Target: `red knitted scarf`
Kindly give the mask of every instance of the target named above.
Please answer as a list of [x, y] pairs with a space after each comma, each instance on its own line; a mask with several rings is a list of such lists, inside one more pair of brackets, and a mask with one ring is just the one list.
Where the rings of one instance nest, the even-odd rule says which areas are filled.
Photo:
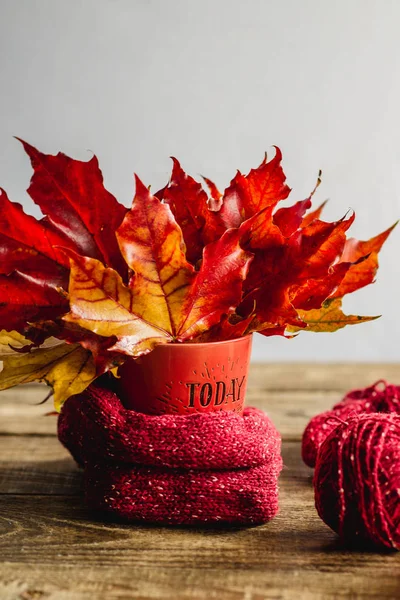
[[129, 521], [142, 521], [172, 524], [225, 523], [248, 525], [264, 523], [276, 514], [278, 507], [278, 477], [282, 467], [280, 435], [266, 415], [258, 409], [248, 407], [242, 415], [224, 411], [184, 416], [178, 415], [147, 415], [125, 409], [116, 395], [112, 391], [93, 384], [84, 393], [70, 398], [65, 404], [59, 417], [58, 430], [59, 438], [79, 464], [85, 467], [85, 496], [89, 507]]

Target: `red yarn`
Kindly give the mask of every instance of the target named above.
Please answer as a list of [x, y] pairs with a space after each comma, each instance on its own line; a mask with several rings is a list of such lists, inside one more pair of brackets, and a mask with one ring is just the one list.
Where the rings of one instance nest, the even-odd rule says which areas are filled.
[[65, 404], [59, 417], [58, 435], [60, 440], [69, 450], [78, 463], [85, 467], [85, 497], [90, 507], [130, 521], [136, 520], [174, 524], [222, 523], [255, 524], [266, 522], [276, 514], [278, 507], [278, 492], [277, 481], [282, 465], [279, 434], [267, 416], [256, 408], [247, 408], [242, 415], [232, 412], [221, 412], [187, 415], [146, 415], [125, 409], [116, 395], [112, 391], [93, 384], [84, 393], [70, 398]]
[[326, 438], [337, 426], [342, 421], [346, 421], [351, 416], [366, 413], [396, 413], [400, 414], [400, 386], [390, 385], [382, 379], [371, 386], [364, 389], [353, 390], [346, 395], [343, 400], [334, 406], [333, 409], [320, 414], [311, 419], [303, 434], [302, 443], [302, 457], [304, 462], [311, 467], [315, 466], [318, 451], [321, 445]]
[[381, 548], [391, 548], [400, 549], [400, 416], [393, 414], [385, 414], [373, 413], [354, 417], [336, 427], [323, 442], [318, 453], [314, 479], [314, 484], [316, 508], [322, 520], [347, 541], [368, 541]]

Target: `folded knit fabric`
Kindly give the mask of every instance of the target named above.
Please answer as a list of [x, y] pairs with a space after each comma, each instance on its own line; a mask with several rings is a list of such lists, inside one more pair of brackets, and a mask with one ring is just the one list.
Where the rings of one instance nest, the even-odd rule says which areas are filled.
[[400, 414], [400, 386], [392, 385], [383, 380], [379, 380], [371, 386], [363, 389], [359, 389], [351, 391], [345, 395], [345, 397], [330, 410], [320, 414], [311, 419], [303, 434], [302, 443], [302, 457], [304, 462], [311, 467], [315, 467], [318, 450], [327, 437], [341, 422], [346, 421], [350, 417], [364, 413], [396, 413]]
[[221, 523], [244, 524], [260, 524], [272, 518], [278, 510], [278, 477], [283, 464], [280, 454], [281, 439], [278, 432], [265, 414], [256, 408], [247, 408], [242, 415], [232, 412], [218, 412], [188, 415], [147, 415], [125, 409], [114, 392], [93, 384], [84, 393], [70, 398], [65, 404], [59, 417], [58, 434], [60, 439], [78, 463], [85, 468], [85, 495], [88, 506], [126, 520], [176, 524]]

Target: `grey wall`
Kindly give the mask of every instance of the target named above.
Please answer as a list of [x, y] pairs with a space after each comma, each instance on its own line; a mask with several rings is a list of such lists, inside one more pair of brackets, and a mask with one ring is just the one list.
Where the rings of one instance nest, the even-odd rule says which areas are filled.
[[[244, 171], [260, 163], [264, 150], [277, 143], [284, 151], [284, 164], [295, 199], [301, 199], [312, 189], [319, 167], [323, 169], [323, 182], [316, 200], [331, 199], [326, 215], [331, 218], [341, 217], [350, 206], [358, 212], [353, 234], [364, 239], [387, 227], [400, 216], [400, 43], [399, 39], [400, 7], [399, 0], [51, 0], [0, 0], [0, 182], [12, 199], [23, 202], [34, 213], [25, 192], [30, 178], [30, 166], [13, 134], [23, 137], [47, 153], [61, 150], [77, 158], [89, 157], [87, 149], [97, 152], [109, 188], [127, 205], [133, 194], [132, 172], [136, 171], [146, 183], [160, 187], [167, 179], [170, 167], [169, 155], [176, 155], [191, 174], [205, 173], [223, 188], [238, 168]], [[381, 320], [331, 334], [303, 334], [293, 341], [256, 337], [254, 357], [259, 360], [400, 360], [398, 315], [400, 230], [394, 233], [380, 257], [382, 265], [377, 283], [347, 299], [345, 308], [363, 314], [384, 314]]]

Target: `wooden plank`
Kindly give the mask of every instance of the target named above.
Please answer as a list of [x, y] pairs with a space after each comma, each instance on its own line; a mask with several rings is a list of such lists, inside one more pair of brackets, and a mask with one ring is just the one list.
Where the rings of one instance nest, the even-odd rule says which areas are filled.
[[280, 480], [280, 514], [266, 526], [247, 529], [192, 529], [104, 523], [84, 507], [81, 487], [82, 473], [55, 438], [55, 418], [40, 416], [52, 408], [51, 403], [41, 407], [31, 405], [43, 398], [44, 387], [29, 386], [3, 392], [0, 397], [0, 600], [63, 599], [199, 599], [213, 598], [231, 600], [296, 599], [373, 598], [388, 600], [400, 597], [399, 554], [350, 551], [341, 546], [336, 535], [323, 524], [315, 511], [312, 486], [312, 471], [301, 463], [299, 439], [304, 426], [312, 415], [329, 407], [350, 387], [365, 386], [381, 376], [396, 382], [397, 365], [270, 365], [252, 365], [247, 403], [266, 409], [284, 436], [283, 450], [284, 468]]
[[254, 406], [259, 408], [266, 412], [277, 428], [283, 439], [290, 440], [300, 440], [304, 430], [311, 418], [316, 415], [329, 409], [341, 399], [343, 394], [333, 391], [327, 391], [323, 392], [319, 391], [284, 391], [280, 392], [266, 391], [265, 392], [255, 388], [249, 388], [246, 398], [246, 404], [250, 406]]
[[385, 379], [392, 383], [400, 385], [400, 365], [396, 363], [389, 364], [379, 363], [353, 363], [349, 362], [343, 363], [300, 363], [252, 363], [250, 370], [249, 385], [264, 390], [297, 390], [336, 391], [343, 393], [350, 389], [370, 385], [380, 379]]
[[0, 392], [0, 435], [10, 433], [45, 435], [55, 435], [55, 424], [56, 420], [54, 416], [44, 416], [48, 413], [54, 410], [52, 400], [47, 401], [44, 405], [38, 404], [44, 399], [48, 393], [48, 386], [38, 384], [36, 385], [29, 385], [19, 386], [6, 390]]
[[335, 535], [319, 519], [313, 507], [313, 494], [308, 472], [306, 476], [295, 475], [303, 483], [291, 481], [285, 473], [282, 479], [280, 514], [271, 522], [261, 527], [229, 530], [178, 528], [102, 523], [87, 511], [78, 497], [8, 495], [1, 498], [0, 539], [0, 553], [3, 562], [0, 568], [0, 597], [19, 598], [24, 591], [28, 597], [72, 598], [140, 598], [144, 599], [209, 598], [243, 599], [294, 598], [330, 599], [337, 598], [397, 598], [400, 593], [399, 565], [400, 555], [392, 553], [362, 553], [342, 548]]
[[[323, 391], [330, 390], [345, 391], [351, 387], [366, 386], [380, 379], [386, 379], [394, 383], [400, 383], [400, 363], [325, 363], [298, 362], [276, 363], [272, 362], [264, 363], [257, 362], [250, 364], [249, 385], [267, 390], [318, 390]], [[42, 384], [34, 383], [2, 391], [0, 397], [4, 397], [8, 394], [12, 394], [18, 400], [21, 391], [30, 388], [36, 389], [36, 398], [38, 402], [45, 397], [49, 388]]]
[[[390, 557], [384, 565], [378, 558], [371, 562], [371, 571], [366, 567], [363, 555], [342, 555], [341, 561], [329, 559], [325, 569], [316, 563], [322, 556], [313, 554], [309, 563], [303, 553], [303, 562], [289, 565], [286, 570], [281, 561], [287, 557], [279, 555], [272, 566], [269, 560], [270, 553], [265, 553], [266, 544], [256, 542], [255, 545], [264, 556], [255, 566], [245, 565], [234, 559], [234, 550], [223, 557], [228, 561], [226, 565], [212, 563], [218, 557], [218, 546], [211, 551], [207, 566], [192, 552], [178, 568], [170, 568], [159, 565], [156, 557], [152, 567], [145, 567], [135, 559], [127, 566], [120, 568], [117, 563], [109, 563], [105, 566], [76, 564], [71, 566], [67, 560], [65, 566], [37, 563], [4, 563], [0, 568], [0, 599], [5, 600], [162, 600], [372, 600], [395, 600], [399, 598], [399, 584], [393, 571], [399, 566]], [[326, 550], [330, 557], [335, 557], [336, 548], [328, 543]], [[378, 568], [376, 577], [373, 570]]]
[[[328, 409], [342, 397], [337, 391], [329, 392], [308, 391], [292, 392], [287, 391], [281, 392], [276, 392], [249, 387], [246, 399], [247, 405], [256, 406], [267, 412], [285, 439], [298, 439], [311, 417], [318, 413]], [[47, 404], [46, 408], [34, 404], [38, 394], [36, 389], [28, 387], [17, 400], [9, 396], [3, 400], [0, 395], [0, 434], [17, 435], [29, 435], [52, 436], [56, 435], [56, 416], [44, 416], [52, 407]]]
[[52, 495], [56, 494], [73, 495], [82, 495], [82, 471], [78, 468], [68, 452], [58, 441], [54, 436], [48, 437], [0, 436], [0, 494], [35, 494]]
[[[328, 409], [336, 402], [351, 388], [369, 385], [380, 378], [384, 378], [392, 382], [400, 381], [400, 365], [394, 364], [371, 365], [367, 364], [320, 365], [304, 364], [256, 364], [251, 365], [248, 389], [246, 401], [248, 405], [258, 406], [269, 414], [281, 432], [283, 437], [298, 438], [310, 418], [316, 414]], [[55, 416], [44, 416], [53, 410], [51, 399], [43, 406], [37, 405], [46, 395], [48, 387], [40, 385], [27, 385], [0, 392], [0, 434], [49, 435], [56, 435]]]
[[[6, 494], [75, 495], [82, 495], [81, 481], [82, 477], [82, 471], [73, 460], [66, 449], [53, 437], [38, 438], [34, 437], [21, 438], [21, 436], [0, 436], [0, 495]], [[296, 479], [309, 480], [311, 472], [300, 460], [300, 445], [296, 442], [284, 442], [283, 447], [284, 470], [282, 476], [283, 481]]]

